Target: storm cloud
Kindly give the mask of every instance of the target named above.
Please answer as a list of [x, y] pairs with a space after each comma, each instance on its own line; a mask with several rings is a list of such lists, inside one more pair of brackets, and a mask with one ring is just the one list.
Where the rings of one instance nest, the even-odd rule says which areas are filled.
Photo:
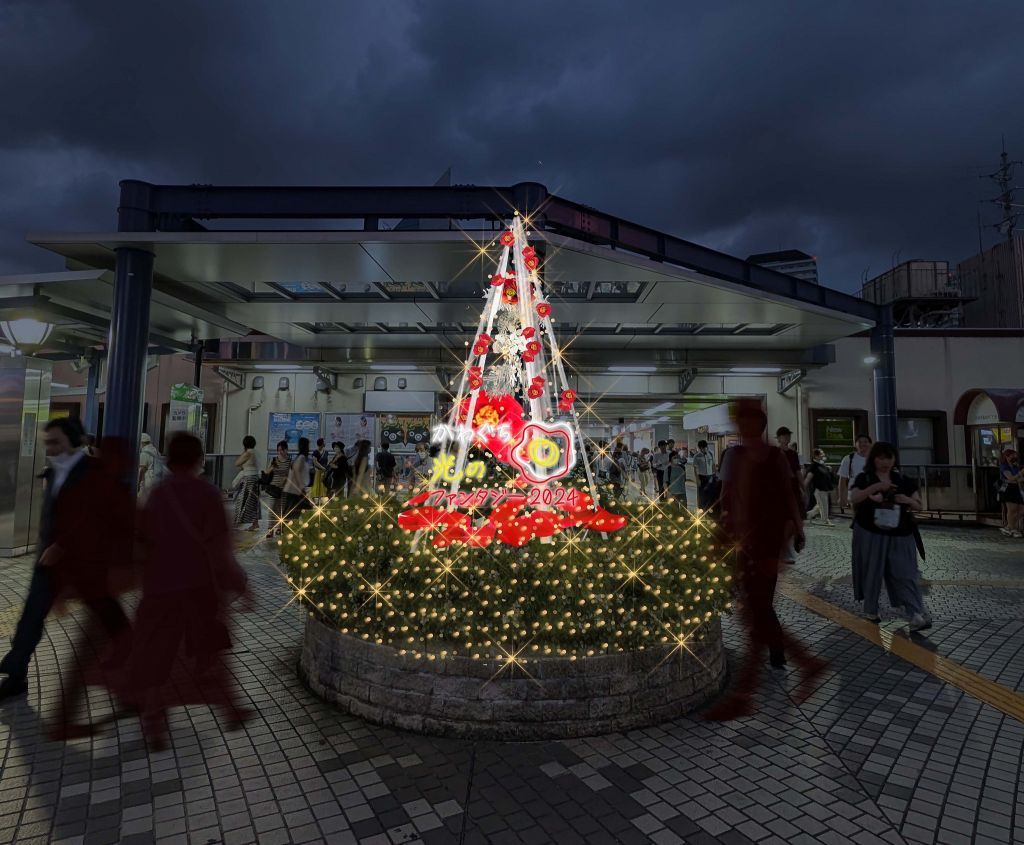
[[999, 211], [983, 202], [996, 188], [980, 177], [996, 169], [1003, 134], [1010, 152], [1024, 159], [1024, 63], [1019, 59], [1024, 3], [901, 3], [465, 2], [190, 0], [136, 2], [4, 0], [0, 13], [0, 273], [54, 269], [58, 259], [23, 243], [27, 231], [108, 230], [114, 228], [119, 178], [171, 183], [304, 184], [429, 184], [449, 165], [456, 183], [503, 184], [532, 179], [569, 198], [734, 254], [795, 247], [818, 255], [823, 282], [845, 291], [907, 257], [962, 259], [978, 247], [977, 216], [994, 223]]

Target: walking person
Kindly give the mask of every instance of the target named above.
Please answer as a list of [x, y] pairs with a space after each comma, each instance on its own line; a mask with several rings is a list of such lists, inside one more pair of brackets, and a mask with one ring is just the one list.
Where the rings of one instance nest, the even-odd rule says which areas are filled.
[[143, 731], [153, 750], [166, 748], [166, 709], [177, 704], [202, 703], [220, 707], [226, 727], [233, 728], [252, 717], [242, 705], [224, 657], [232, 646], [229, 625], [230, 604], [234, 597], [247, 595], [247, 576], [234, 558], [229, 528], [218, 490], [200, 477], [204, 459], [201, 441], [192, 435], [182, 432], [173, 434], [168, 445], [168, 477], [150, 492], [141, 520], [146, 553], [142, 579], [142, 597], [136, 617], [136, 633], [130, 660], [131, 670], [121, 691], [123, 700], [141, 708]]
[[697, 481], [698, 495], [698, 502], [700, 502], [703, 491], [714, 471], [714, 461], [707, 440], [700, 440], [698, 443], [698, 449], [693, 459]]
[[855, 450], [843, 458], [838, 469], [838, 485], [839, 503], [841, 512], [850, 507], [849, 491], [853, 481], [864, 469], [872, 444], [872, 438], [866, 434], [858, 434], [855, 440]]
[[390, 453], [389, 443], [383, 443], [377, 457], [377, 473], [378, 481], [384, 488], [385, 492], [390, 492], [394, 484], [396, 465], [396, 458]]
[[808, 466], [804, 481], [805, 488], [812, 491], [815, 504], [807, 515], [807, 521], [812, 521], [816, 516], [827, 526], [835, 526], [830, 517], [830, 494], [835, 486], [833, 476], [826, 462], [826, 456], [823, 450], [815, 449], [813, 462]]
[[354, 448], [354, 454], [351, 464], [351, 479], [349, 495], [361, 495], [373, 492], [373, 478], [370, 464], [371, 440], [359, 440]]
[[665, 472], [669, 463], [669, 455], [666, 440], [658, 441], [656, 450], [653, 454], [652, 459], [652, 467], [654, 472], [657, 495], [657, 498], [662, 498], [665, 493]]
[[319, 504], [328, 497], [328, 490], [325, 478], [330, 457], [323, 438], [319, 438], [316, 443], [316, 449], [311, 453], [309, 461], [310, 465], [310, 478], [309, 499], [314, 503]]
[[287, 518], [296, 518], [300, 512], [308, 507], [308, 501], [306, 493], [310, 463], [309, 462], [309, 450], [310, 444], [308, 438], [302, 437], [298, 439], [298, 449], [296, 457], [292, 461], [284, 487], [285, 499], [284, 505]]
[[[118, 539], [131, 533], [131, 509], [119, 506], [125, 499], [115, 494], [97, 461], [82, 452], [83, 433], [77, 421], [68, 417], [50, 421], [44, 428], [44, 445], [49, 464], [43, 475], [45, 487], [40, 522], [38, 553], [23, 610], [12, 638], [10, 650], [0, 662], [0, 673], [6, 676], [0, 684], [0, 702], [26, 693], [28, 669], [34, 652], [44, 632], [45, 621], [57, 598], [73, 588], [102, 628], [113, 639], [129, 625], [120, 605], [107, 592], [107, 566], [118, 554]], [[124, 491], [129, 502], [131, 491]]]
[[609, 458], [608, 467], [608, 480], [612, 487], [612, 494], [614, 499], [618, 500], [622, 499], [625, 473], [625, 459], [621, 444], [616, 444]]
[[748, 649], [732, 693], [704, 714], [707, 720], [724, 721], [753, 713], [753, 697], [760, 678], [764, 656], [767, 651], [772, 666], [782, 668], [788, 655], [800, 665], [799, 699], [809, 693], [811, 684], [827, 667], [826, 661], [809, 653], [799, 641], [782, 628], [773, 606], [781, 559], [785, 546], [792, 542], [800, 550], [804, 541], [802, 526], [803, 511], [795, 493], [791, 468], [783, 450], [763, 442], [767, 419], [757, 400], [740, 400], [734, 412], [736, 424], [742, 439], [741, 444], [729, 449], [720, 469], [723, 487], [721, 520], [727, 539], [737, 550], [734, 560], [735, 584], [742, 623], [747, 633]]
[[150, 435], [143, 433], [140, 438], [140, 445], [138, 487], [139, 501], [144, 501], [147, 493], [161, 481], [166, 472], [166, 468], [163, 458], [152, 442]]
[[1024, 519], [1024, 472], [1021, 467], [1019, 453], [1011, 448], [1003, 452], [1003, 462], [999, 465], [1000, 487], [1000, 498], [1006, 509], [1006, 526], [1000, 530], [1007, 536], [1021, 539]]
[[930, 628], [932, 623], [925, 609], [919, 585], [918, 552], [913, 511], [922, 509], [916, 481], [901, 474], [896, 467], [897, 455], [893, 445], [880, 441], [871, 446], [864, 469], [855, 479], [850, 490], [850, 499], [854, 506], [853, 549], [853, 582], [855, 599], [863, 602], [863, 617], [873, 622], [880, 622], [878, 603], [884, 581], [892, 608], [902, 608], [907, 617], [909, 630], [913, 632]]
[[282, 440], [277, 443], [276, 453], [263, 477], [266, 491], [271, 501], [271, 508], [272, 520], [266, 538], [270, 539], [274, 536], [281, 533], [287, 513], [287, 502], [285, 488], [290, 475], [292, 461], [286, 440]]
[[348, 460], [345, 449], [344, 444], [336, 441], [332, 445], [332, 449], [325, 478], [325, 483], [331, 494], [345, 497], [350, 474]]
[[649, 448], [645, 447], [640, 452], [638, 460], [638, 470], [640, 491], [642, 496], [649, 496], [648, 490], [651, 485], [652, 477], [651, 452]]
[[248, 531], [258, 531], [261, 517], [260, 492], [260, 468], [259, 459], [256, 453], [256, 440], [252, 435], [246, 435], [242, 440], [243, 451], [235, 462], [238, 473], [234, 487], [236, 491], [234, 505], [234, 515], [233, 522], [235, 526], [248, 525]]
[[665, 481], [667, 493], [666, 498], [673, 500], [684, 509], [688, 507], [686, 486], [687, 482], [687, 460], [680, 451], [675, 451], [670, 454], [670, 459], [666, 472]]

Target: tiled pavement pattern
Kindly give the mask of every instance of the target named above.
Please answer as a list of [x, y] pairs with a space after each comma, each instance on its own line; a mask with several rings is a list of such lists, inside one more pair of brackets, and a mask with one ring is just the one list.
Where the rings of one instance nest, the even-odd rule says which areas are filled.
[[[1024, 843], [1024, 804], [1020, 776], [1024, 726], [783, 597], [778, 603], [788, 625], [832, 663], [832, 670], [807, 702], [797, 708], [787, 693], [793, 680], [784, 673], [767, 674], [758, 715], [721, 726], [684, 718], [657, 728], [585, 740], [523, 744], [476, 743], [421, 737], [369, 725], [331, 710], [302, 687], [293, 674], [301, 633], [301, 612], [289, 600], [270, 551], [259, 547], [244, 556], [259, 596], [257, 611], [241, 617], [234, 671], [259, 715], [243, 731], [225, 734], [207, 708], [178, 709], [172, 717], [172, 750], [148, 755], [136, 720], [111, 721], [100, 736], [63, 745], [45, 741], [41, 725], [60, 692], [61, 667], [73, 659], [76, 615], [52, 619], [34, 665], [30, 698], [0, 708], [0, 842], [387, 843], [751, 843]], [[988, 530], [927, 528], [929, 599], [937, 624], [928, 646], [1000, 683], [1021, 688], [1024, 547]], [[842, 606], [853, 607], [847, 574], [849, 530], [812, 529], [808, 548], [788, 578]], [[27, 581], [30, 560], [0, 561], [0, 631], [13, 627]], [[93, 719], [111, 714], [110, 699], [96, 691], [89, 703]], [[727, 639], [736, 647], [736, 629], [727, 623]]]

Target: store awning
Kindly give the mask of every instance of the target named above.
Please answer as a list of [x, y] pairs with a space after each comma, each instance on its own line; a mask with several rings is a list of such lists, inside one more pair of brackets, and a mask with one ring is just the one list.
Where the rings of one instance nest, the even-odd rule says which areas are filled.
[[954, 425], [979, 425], [1005, 423], [1024, 423], [1024, 390], [975, 388], [967, 391], [959, 399], [954, 410]]

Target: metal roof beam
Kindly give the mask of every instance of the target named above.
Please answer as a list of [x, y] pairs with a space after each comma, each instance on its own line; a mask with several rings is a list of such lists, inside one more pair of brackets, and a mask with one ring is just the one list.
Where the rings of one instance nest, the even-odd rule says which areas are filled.
[[515, 209], [529, 216], [530, 225], [576, 239], [608, 246], [763, 292], [877, 321], [880, 307], [869, 301], [802, 280], [625, 220], [550, 194], [543, 184], [527, 182], [508, 187], [445, 186], [429, 187], [272, 187], [160, 186], [134, 180], [122, 181], [118, 231], [155, 231], [166, 221], [194, 219], [363, 219], [384, 218], [507, 220]]

